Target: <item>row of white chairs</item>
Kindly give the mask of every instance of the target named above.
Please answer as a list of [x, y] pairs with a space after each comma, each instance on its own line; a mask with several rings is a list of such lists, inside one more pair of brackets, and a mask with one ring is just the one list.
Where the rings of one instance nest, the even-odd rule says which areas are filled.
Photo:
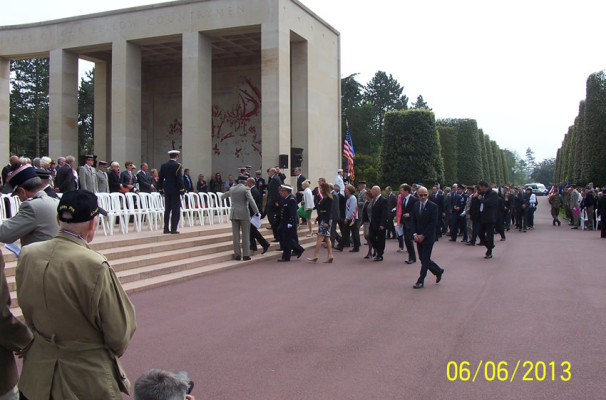
[[[141, 231], [143, 225], [147, 225], [150, 230], [157, 230], [159, 226], [163, 227], [165, 204], [164, 197], [158, 193], [104, 193], [98, 192], [97, 196], [99, 206], [107, 211], [107, 217], [100, 215], [99, 226], [105, 234], [113, 235], [116, 223], [120, 223], [120, 231], [125, 235], [129, 230], [129, 220], [133, 219], [134, 228], [137, 232]], [[222, 200], [214, 193], [186, 193], [181, 196], [180, 217], [180, 226], [184, 228], [186, 221], [190, 227], [196, 225], [196, 220], [200, 225], [228, 222], [231, 208], [227, 199]]]
[[0, 225], [6, 220], [12, 216], [16, 215], [18, 213], [21, 203], [21, 202], [18, 196], [13, 196], [6, 194], [1, 194], [0, 203]]

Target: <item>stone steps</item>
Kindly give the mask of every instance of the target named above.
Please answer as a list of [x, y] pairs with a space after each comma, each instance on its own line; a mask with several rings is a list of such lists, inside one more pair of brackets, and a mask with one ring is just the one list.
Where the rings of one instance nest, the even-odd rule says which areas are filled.
[[[107, 257], [126, 291], [130, 293], [185, 280], [215, 272], [231, 269], [266, 260], [275, 260], [282, 254], [275, 251], [279, 247], [277, 243], [272, 243], [269, 251], [261, 256], [261, 250], [251, 253], [252, 261], [237, 261], [232, 258], [233, 252], [231, 224], [220, 224], [181, 228], [179, 235], [166, 235], [159, 231], [145, 231], [123, 235], [105, 236], [97, 234], [90, 247]], [[21, 311], [18, 307], [14, 274], [17, 261], [14, 256], [5, 255], [6, 266], [5, 271], [12, 301], [11, 310], [15, 316], [21, 316]], [[315, 244], [316, 237], [305, 237], [304, 229], [299, 242], [306, 248]], [[263, 227], [259, 230], [269, 241], [273, 238], [270, 230]]]

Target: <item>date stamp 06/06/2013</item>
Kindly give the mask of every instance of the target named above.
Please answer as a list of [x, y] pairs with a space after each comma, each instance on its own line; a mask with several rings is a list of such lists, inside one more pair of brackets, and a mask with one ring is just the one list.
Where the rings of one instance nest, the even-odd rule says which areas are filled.
[[496, 362], [480, 360], [476, 367], [467, 361], [456, 362], [452, 361], [448, 362], [446, 372], [447, 380], [452, 381], [474, 382], [477, 380], [511, 382], [518, 380], [527, 382], [532, 381], [556, 381], [567, 382], [572, 378], [571, 363], [568, 361], [557, 362], [553, 361], [548, 362], [544, 361], [524, 361], [520, 360], [510, 363], [503, 361]]

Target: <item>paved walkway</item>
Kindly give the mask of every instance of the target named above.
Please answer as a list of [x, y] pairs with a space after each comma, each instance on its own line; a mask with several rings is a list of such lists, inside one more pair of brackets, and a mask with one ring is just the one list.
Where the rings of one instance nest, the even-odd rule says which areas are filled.
[[[497, 241], [493, 260], [483, 260], [484, 249], [442, 240], [434, 247], [434, 260], [447, 270], [440, 285], [429, 275], [424, 289], [412, 290], [421, 264], [405, 265], [394, 240], [388, 240], [385, 261], [380, 263], [362, 259], [363, 253], [337, 253], [334, 264], [311, 264], [303, 259], [289, 263], [265, 262], [131, 295], [137, 309], [138, 329], [122, 361], [132, 382], [147, 368], [186, 369], [195, 382], [194, 394], [197, 399], [293, 400], [298, 399], [592, 399], [605, 398], [606, 348], [606, 290], [606, 242], [595, 232], [569, 230], [569, 226], [552, 227], [546, 198], [542, 198], [535, 218], [537, 229], [526, 233], [510, 231], [505, 242]], [[507, 361], [506, 381], [492, 380], [491, 362]], [[453, 363], [450, 368], [451, 382], [446, 375], [450, 363], [469, 362], [470, 378], [463, 382]], [[559, 376], [567, 377], [565, 361], [570, 363], [570, 380], [564, 383]], [[547, 372], [542, 382], [543, 368], [540, 360], [546, 364]], [[518, 359], [521, 363], [511, 382]], [[480, 370], [472, 383], [479, 362]]]

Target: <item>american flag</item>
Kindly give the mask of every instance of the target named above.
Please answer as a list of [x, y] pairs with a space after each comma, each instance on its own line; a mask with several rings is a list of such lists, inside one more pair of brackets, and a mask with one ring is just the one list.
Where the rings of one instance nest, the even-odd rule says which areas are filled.
[[346, 167], [352, 183], [355, 179], [354, 172], [354, 161], [355, 153], [349, 129], [348, 123], [346, 120], [346, 134], [344, 142], [343, 151], [343, 155], [346, 159]]

